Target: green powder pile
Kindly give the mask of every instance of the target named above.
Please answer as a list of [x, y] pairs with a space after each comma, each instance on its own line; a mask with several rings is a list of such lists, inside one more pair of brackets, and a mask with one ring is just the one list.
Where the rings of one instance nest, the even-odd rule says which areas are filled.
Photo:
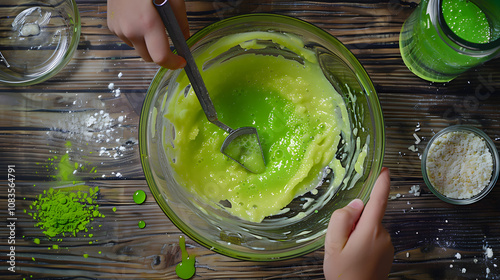
[[48, 191], [44, 190], [43, 194], [40, 194], [30, 207], [34, 212], [28, 214], [38, 221], [35, 226], [41, 228], [46, 236], [51, 238], [59, 234], [66, 236], [66, 234], [75, 236], [78, 232], [83, 231], [88, 232], [87, 225], [96, 218], [105, 216], [99, 212], [99, 205], [96, 204], [97, 194], [99, 189], [97, 186], [94, 188], [89, 187], [89, 192], [70, 192], [62, 190], [56, 190], [51, 187]]

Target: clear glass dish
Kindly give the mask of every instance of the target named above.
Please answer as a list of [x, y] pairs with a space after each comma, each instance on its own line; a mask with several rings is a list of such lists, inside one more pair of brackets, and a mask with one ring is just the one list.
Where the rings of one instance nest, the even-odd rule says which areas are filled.
[[[316, 190], [295, 198], [287, 207], [288, 212], [267, 217], [261, 223], [249, 222], [235, 217], [187, 192], [177, 181], [168, 156], [164, 149], [164, 142], [170, 143], [175, 136], [175, 127], [164, 116], [178, 86], [176, 80], [183, 70], [160, 69], [152, 81], [142, 109], [139, 132], [141, 160], [147, 182], [158, 204], [174, 224], [193, 240], [213, 251], [239, 259], [257, 261], [272, 261], [296, 257], [316, 250], [324, 245], [324, 237], [332, 212], [347, 205], [352, 199], [359, 198], [366, 202], [382, 167], [385, 139], [382, 113], [376, 92], [366, 72], [350, 51], [331, 35], [313, 25], [291, 17], [267, 14], [250, 14], [231, 18], [212, 24], [193, 35], [187, 42], [196, 58], [221, 38], [235, 34], [254, 31], [285, 34], [292, 34], [302, 40], [306, 49], [311, 51], [326, 78], [341, 95], [346, 105], [352, 133], [349, 138], [345, 134], [336, 154], [347, 171], [339, 188], [331, 186], [333, 174], [325, 172], [323, 180]], [[254, 51], [262, 55], [284, 56], [288, 59], [300, 59], [301, 54], [270, 40], [263, 40]], [[222, 63], [240, 55], [245, 55], [247, 51], [237, 47], [228, 49], [213, 59], [204, 62], [199, 66], [203, 71], [215, 63]], [[359, 155], [366, 152], [365, 160], [357, 161]], [[343, 149], [349, 143], [353, 148], [348, 151]]]
[[78, 45], [81, 31], [79, 12], [75, 0], [60, 1], [56, 0], [4, 0], [0, 6], [0, 54], [0, 83], [16, 86], [27, 86], [42, 82], [52, 77], [65, 67], [72, 57]]
[[[488, 135], [476, 127], [464, 125], [453, 125], [455, 126], [450, 126], [440, 131], [434, 135], [428, 143], [422, 157], [421, 164], [421, 168], [424, 181], [433, 194], [442, 200], [448, 203], [458, 205], [468, 205], [477, 202], [487, 196], [496, 184], [500, 171], [500, 159], [495, 144]], [[449, 197], [443, 194], [434, 186], [429, 178], [427, 167], [427, 161], [429, 150], [433, 143], [443, 135], [452, 132], [465, 132], [474, 134], [485, 141], [486, 145], [489, 150], [492, 157], [493, 168], [489, 184], [482, 189], [479, 193], [469, 198], [464, 198], [462, 199]]]

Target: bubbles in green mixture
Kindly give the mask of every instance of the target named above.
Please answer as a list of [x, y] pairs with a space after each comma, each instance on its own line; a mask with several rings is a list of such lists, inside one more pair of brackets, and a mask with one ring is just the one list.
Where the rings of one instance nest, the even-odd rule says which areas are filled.
[[262, 154], [262, 152], [257, 135], [253, 134], [244, 134], [237, 137], [228, 145], [224, 151], [224, 153], [233, 159], [242, 164], [249, 170], [254, 173], [258, 174], [264, 172], [266, 167]]
[[445, 0], [442, 4], [443, 15], [446, 23], [455, 34], [465, 40], [475, 43], [489, 43], [491, 36], [491, 28], [484, 12], [472, 2], [468, 0]]

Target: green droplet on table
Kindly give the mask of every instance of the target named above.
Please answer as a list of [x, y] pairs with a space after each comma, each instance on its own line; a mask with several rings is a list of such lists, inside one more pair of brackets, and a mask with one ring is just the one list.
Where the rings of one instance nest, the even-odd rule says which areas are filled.
[[141, 190], [138, 190], [134, 193], [133, 198], [135, 203], [140, 204], [144, 203], [146, 199], [146, 194], [145, 192]]
[[146, 224], [145, 222], [141, 220], [141, 221], [138, 222], [138, 227], [142, 229], [143, 228], [145, 228]]
[[193, 256], [189, 256], [185, 247], [185, 240], [184, 236], [180, 236], [180, 238], [179, 243], [182, 254], [182, 261], [176, 267], [176, 274], [182, 279], [189, 279], [194, 276], [195, 272], [195, 257]]

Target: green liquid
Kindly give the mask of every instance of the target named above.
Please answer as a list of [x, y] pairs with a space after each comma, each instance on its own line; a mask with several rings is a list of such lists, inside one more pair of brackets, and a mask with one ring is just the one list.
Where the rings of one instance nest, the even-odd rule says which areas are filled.
[[146, 223], [145, 222], [141, 220], [141, 221], [138, 222], [138, 227], [141, 228], [141, 229], [146, 227]]
[[[403, 60], [409, 69], [418, 76], [429, 81], [436, 82], [446, 82], [451, 80], [463, 72], [487, 60], [487, 56], [473, 56], [450, 47], [448, 42], [443, 41], [442, 37], [447, 35], [438, 34], [435, 26], [437, 19], [432, 19], [428, 11], [432, 9], [427, 1], [423, 1], [405, 22], [402, 28], [400, 39], [400, 49]], [[484, 13], [474, 4], [466, 0], [444, 0], [442, 6], [443, 16], [447, 25], [456, 35], [465, 40], [474, 43], [488, 43], [491, 38], [491, 31], [489, 23]]]
[[[227, 134], [216, 126], [208, 122], [192, 89], [185, 98], [183, 92], [189, 81], [182, 73], [177, 80], [179, 93], [171, 100], [166, 118], [175, 126], [175, 139], [173, 145], [165, 143], [166, 154], [175, 157], [171, 164], [179, 183], [196, 196], [225, 209], [230, 213], [247, 221], [260, 222], [266, 217], [277, 213], [286, 206], [297, 196], [308, 192], [319, 183], [323, 169], [328, 165], [333, 168], [339, 185], [345, 172], [334, 156], [339, 145], [341, 131], [349, 136], [348, 118], [343, 99], [324, 76], [323, 72], [312, 56], [297, 43], [300, 39], [293, 40], [281, 34], [259, 33], [241, 33], [246, 48], [260, 48], [258, 43], [253, 44], [255, 37], [267, 36], [291, 49], [304, 51], [306, 58], [303, 63], [280, 56], [249, 54], [239, 55], [221, 63], [215, 64], [201, 73], [221, 121], [231, 127], [255, 126], [259, 135], [266, 165], [259, 175], [249, 172], [222, 154], [220, 149]], [[239, 37], [228, 38], [229, 48], [239, 44]], [[223, 207], [219, 201], [228, 202]]]
[[188, 279], [194, 276], [195, 272], [195, 257], [191, 256], [189, 256], [185, 247], [185, 240], [184, 236], [180, 236], [179, 243], [182, 255], [182, 262], [177, 265], [175, 270], [177, 275], [178, 276], [182, 279]]
[[141, 204], [145, 202], [146, 198], [146, 194], [145, 192], [141, 190], [137, 190], [133, 195], [133, 199], [136, 204]]
[[483, 11], [473, 3], [467, 0], [445, 0], [442, 4], [443, 13], [446, 23], [455, 34], [465, 40], [474, 43], [489, 43], [491, 35], [489, 23]]

